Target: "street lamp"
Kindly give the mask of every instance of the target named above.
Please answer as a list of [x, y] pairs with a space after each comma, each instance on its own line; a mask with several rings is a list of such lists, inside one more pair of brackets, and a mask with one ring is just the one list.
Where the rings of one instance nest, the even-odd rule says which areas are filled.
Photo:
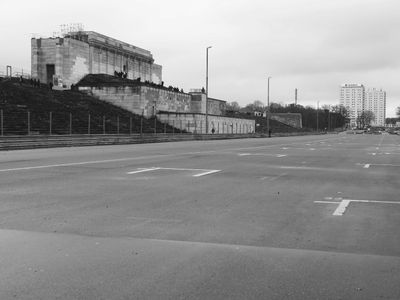
[[319, 131], [319, 101], [317, 101], [317, 125], [316, 123], [317, 127], [317, 134]]
[[208, 46], [206, 49], [206, 134], [208, 134], [208, 50], [213, 47], [212, 46]]
[[267, 121], [267, 130], [269, 138], [270, 136], [270, 132], [269, 115], [270, 106], [269, 101], [269, 95], [270, 91], [269, 93], [270, 85], [270, 79], [273, 77], [268, 77], [267, 94], [267, 111], [266, 115]]

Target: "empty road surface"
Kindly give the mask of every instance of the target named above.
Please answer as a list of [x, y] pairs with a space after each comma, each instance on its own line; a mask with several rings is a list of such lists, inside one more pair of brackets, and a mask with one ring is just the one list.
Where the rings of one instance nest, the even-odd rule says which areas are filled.
[[46, 149], [0, 152], [0, 299], [400, 299], [400, 137], [389, 135], [340, 135], [187, 142], [113, 146]]

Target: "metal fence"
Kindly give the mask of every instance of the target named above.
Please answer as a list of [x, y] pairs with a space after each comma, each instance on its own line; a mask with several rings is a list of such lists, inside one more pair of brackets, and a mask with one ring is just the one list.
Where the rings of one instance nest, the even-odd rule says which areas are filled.
[[151, 133], [155, 134], [178, 133], [185, 133], [186, 131], [182, 128], [176, 128], [165, 123], [162, 123], [155, 117], [148, 119], [143, 117], [107, 115], [103, 115], [81, 112], [83, 113], [45, 112], [40, 113], [23, 110], [6, 110], [0, 109], [0, 132], [1, 136], [19, 135], [63, 135], [86, 134], [90, 135], [99, 134], [136, 134]]

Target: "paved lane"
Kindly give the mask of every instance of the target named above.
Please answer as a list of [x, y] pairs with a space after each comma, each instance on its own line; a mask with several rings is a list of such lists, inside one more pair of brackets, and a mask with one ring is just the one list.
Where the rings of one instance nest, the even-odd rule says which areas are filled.
[[[2, 273], [0, 277], [0, 296], [33, 299], [75, 298], [82, 299], [179, 298], [198, 299], [202, 298], [335, 299], [400, 299], [400, 233], [400, 200], [399, 196], [400, 140], [398, 136], [380, 135], [328, 135], [324, 136], [196, 142], [13, 151], [0, 153], [0, 238], [5, 241], [0, 247]], [[340, 206], [342, 214], [334, 214]]]

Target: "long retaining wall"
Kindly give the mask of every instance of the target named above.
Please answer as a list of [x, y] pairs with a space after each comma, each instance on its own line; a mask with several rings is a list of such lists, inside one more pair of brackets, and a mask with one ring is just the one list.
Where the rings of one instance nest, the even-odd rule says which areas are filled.
[[[138, 144], [143, 143], [155, 143], [181, 141], [202, 140], [240, 139], [247, 138], [267, 138], [268, 134], [207, 134], [185, 134], [178, 133], [174, 134], [151, 134], [119, 135], [84, 135], [62, 136], [14, 136], [0, 137], [0, 151], [27, 149], [45, 148], [66, 147], [90, 146], [111, 145]], [[315, 135], [315, 132], [299, 132], [295, 133], [281, 133], [273, 134], [273, 137], [295, 136], [304, 135]]]
[[250, 134], [248, 135], [219, 134], [211, 135], [189, 134], [178, 133], [174, 134], [162, 134], [158, 133], [158, 135], [152, 134], [119, 135], [93, 135], [59, 136], [20, 136], [0, 137], [0, 150], [34, 149], [39, 148], [70, 147], [85, 146], [108, 145], [136, 144], [145, 143], [154, 143], [178, 141], [199, 140], [226, 139], [249, 138], [255, 136]]

